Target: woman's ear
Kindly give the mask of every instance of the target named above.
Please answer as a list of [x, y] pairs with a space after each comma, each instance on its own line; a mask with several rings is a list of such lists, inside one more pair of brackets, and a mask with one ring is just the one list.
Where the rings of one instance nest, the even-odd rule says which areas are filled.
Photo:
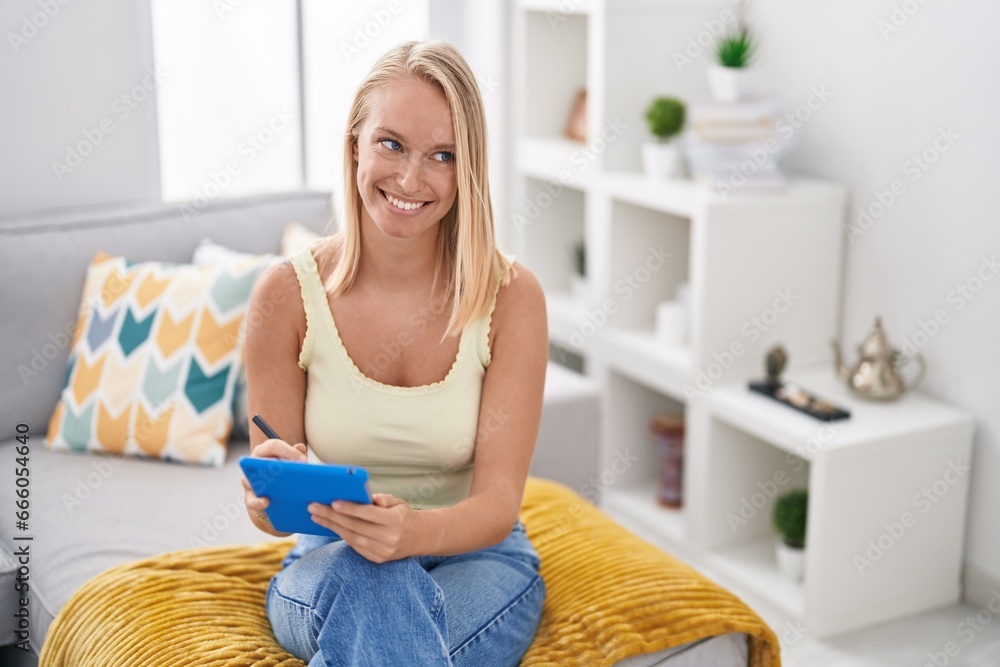
[[352, 152], [354, 161], [357, 162], [359, 156], [358, 141], [359, 140], [355, 139], [352, 145]]

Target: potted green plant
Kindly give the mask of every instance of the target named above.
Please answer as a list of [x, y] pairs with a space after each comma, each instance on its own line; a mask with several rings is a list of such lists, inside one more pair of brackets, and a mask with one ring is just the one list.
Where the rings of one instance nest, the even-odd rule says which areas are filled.
[[647, 109], [645, 115], [650, 131], [657, 141], [644, 143], [642, 147], [642, 161], [645, 172], [653, 178], [666, 179], [677, 178], [684, 175], [677, 142], [674, 138], [679, 135], [684, 126], [686, 115], [686, 106], [681, 100], [673, 97], [656, 97]]
[[715, 52], [717, 63], [708, 67], [708, 83], [713, 96], [717, 101], [732, 102], [748, 99], [752, 93], [751, 65], [757, 50], [757, 42], [745, 25], [740, 25], [736, 32], [725, 36], [717, 42]]
[[781, 535], [776, 547], [776, 555], [779, 568], [792, 579], [800, 580], [803, 574], [808, 500], [808, 491], [799, 489], [790, 491], [778, 497], [773, 508], [772, 521], [774, 526]]

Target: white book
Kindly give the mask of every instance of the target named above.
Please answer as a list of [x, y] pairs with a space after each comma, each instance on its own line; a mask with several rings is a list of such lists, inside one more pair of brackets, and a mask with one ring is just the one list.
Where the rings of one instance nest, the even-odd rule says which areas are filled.
[[777, 118], [780, 109], [778, 101], [772, 97], [763, 99], [729, 103], [708, 99], [691, 100], [687, 102], [686, 117], [689, 123], [716, 122], [751, 122]]

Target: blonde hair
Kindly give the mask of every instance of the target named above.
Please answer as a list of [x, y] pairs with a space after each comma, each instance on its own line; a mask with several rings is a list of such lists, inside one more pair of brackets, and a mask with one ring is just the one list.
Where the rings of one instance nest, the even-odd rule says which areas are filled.
[[343, 227], [334, 237], [341, 249], [340, 258], [324, 286], [334, 297], [346, 292], [356, 280], [361, 253], [361, 213], [364, 205], [357, 184], [357, 166], [353, 154], [362, 125], [369, 116], [372, 91], [405, 77], [417, 77], [442, 89], [450, 108], [455, 138], [454, 160], [457, 176], [457, 194], [454, 206], [439, 222], [433, 292], [441, 275], [446, 275], [445, 303], [454, 297], [452, 311], [444, 336], [458, 334], [468, 325], [487, 312], [492, 296], [500, 285], [510, 284], [514, 262], [497, 249], [488, 176], [486, 123], [482, 99], [474, 76], [465, 60], [455, 47], [441, 40], [405, 42], [386, 52], [375, 64], [356, 92], [349, 114], [344, 140], [344, 204]]

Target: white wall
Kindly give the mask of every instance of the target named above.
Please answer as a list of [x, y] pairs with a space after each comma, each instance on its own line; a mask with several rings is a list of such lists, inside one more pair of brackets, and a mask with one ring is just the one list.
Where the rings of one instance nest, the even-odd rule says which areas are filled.
[[[763, 40], [759, 63], [762, 78], [790, 110], [804, 103], [812, 86], [825, 86], [832, 95], [801, 128], [799, 146], [789, 157], [789, 166], [848, 183], [851, 194], [849, 222], [860, 230], [847, 245], [841, 334], [850, 360], [879, 313], [891, 339], [898, 346], [908, 338], [927, 360], [929, 370], [921, 390], [972, 411], [977, 417], [966, 562], [974, 572], [1000, 582], [1000, 534], [996, 512], [1000, 505], [1000, 276], [983, 265], [983, 257], [1000, 259], [1000, 237], [997, 160], [1000, 155], [1000, 52], [995, 45], [995, 29], [1000, 23], [1000, 3], [970, 0], [941, 3], [900, 0], [873, 3], [854, 0], [833, 3], [751, 0], [746, 18]], [[858, 217], [858, 207], [869, 208], [896, 180], [900, 195], [871, 223]], [[932, 336], [921, 336], [921, 322], [933, 321], [936, 311], [944, 322]], [[911, 159], [925, 151], [937, 161], [922, 172]], [[980, 290], [970, 301], [954, 289], [967, 281]], [[935, 139], [949, 128], [957, 137], [948, 145], [944, 138]], [[995, 279], [976, 284], [978, 271]], [[891, 30], [894, 7], [899, 30]]]
[[[48, 14], [37, 0], [5, 0], [0, 6], [3, 43], [0, 47], [0, 88], [3, 98], [0, 129], [0, 217], [12, 217], [32, 211], [115, 202], [154, 202], [159, 200], [156, 107], [148, 4], [134, 0], [104, 0], [98, 3], [42, 3], [50, 7]], [[52, 165], [69, 161], [69, 171], [61, 174]], [[66, 155], [72, 151], [87, 154], [77, 163]]]

